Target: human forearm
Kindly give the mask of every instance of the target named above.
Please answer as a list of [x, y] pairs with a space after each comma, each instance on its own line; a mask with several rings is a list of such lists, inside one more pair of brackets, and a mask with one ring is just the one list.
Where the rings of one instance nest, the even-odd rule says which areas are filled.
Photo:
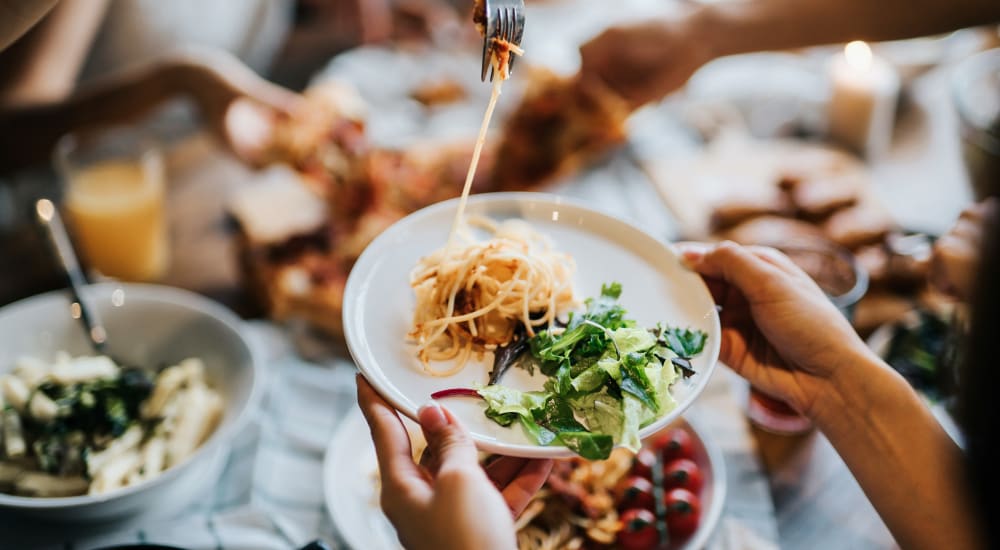
[[256, 106], [257, 126], [266, 125], [274, 113], [292, 111], [300, 100], [298, 95], [264, 80], [231, 55], [211, 50], [189, 50], [175, 53], [153, 64], [116, 75], [82, 90], [65, 100], [24, 105], [0, 110], [0, 175], [45, 161], [57, 139], [65, 133], [99, 127], [133, 122], [148, 114], [169, 99], [183, 97], [190, 99], [198, 108], [204, 124], [229, 145], [241, 158], [248, 159], [252, 149], [259, 146], [252, 132], [246, 134], [226, 125], [226, 116], [235, 100], [244, 99]]
[[5, 106], [31, 102], [63, 100], [72, 93], [98, 30], [104, 18], [108, 0], [72, 0], [58, 5], [31, 31], [5, 52], [0, 62], [2, 77], [0, 81], [0, 105]]
[[844, 460], [902, 548], [911, 549], [968, 549], [981, 547], [967, 489], [962, 453], [934, 418], [927, 407], [904, 379], [872, 355], [844, 368], [836, 375], [822, 405], [816, 408], [815, 421]]
[[890, 40], [929, 35], [1000, 21], [1000, 3], [993, 0], [884, 0], [876, 2], [869, 0], [758, 0], [747, 2], [714, 3], [695, 10], [690, 19], [695, 35], [703, 37], [713, 48], [715, 57], [757, 51], [786, 49], [861, 39], [873, 41]]

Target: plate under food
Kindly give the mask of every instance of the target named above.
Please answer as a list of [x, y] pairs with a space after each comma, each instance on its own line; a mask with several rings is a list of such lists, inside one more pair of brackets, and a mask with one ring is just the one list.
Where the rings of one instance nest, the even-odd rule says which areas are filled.
[[[325, 454], [323, 471], [324, 495], [330, 516], [339, 533], [351, 548], [370, 550], [397, 550], [401, 548], [393, 528], [382, 512], [379, 503], [377, 460], [368, 429], [360, 412], [355, 410], [345, 420], [333, 437]], [[695, 462], [702, 466], [705, 483], [701, 492], [702, 516], [698, 529], [687, 539], [670, 550], [692, 550], [704, 548], [715, 531], [723, 512], [727, 489], [726, 469], [722, 451], [708, 433], [696, 423], [680, 418], [672, 425], [687, 429], [693, 436], [693, 453]], [[412, 438], [423, 440], [416, 425], [406, 422]]]
[[[623, 290], [619, 302], [641, 326], [654, 326], [657, 322], [704, 331], [708, 336], [704, 351], [691, 361], [695, 374], [674, 384], [672, 391], [678, 406], [640, 431], [640, 437], [645, 438], [678, 418], [702, 391], [715, 367], [720, 345], [719, 319], [711, 295], [699, 276], [685, 268], [667, 246], [632, 225], [561, 197], [536, 193], [499, 193], [470, 196], [466, 213], [497, 219], [524, 219], [553, 240], [555, 248], [572, 256], [576, 262], [575, 287], [578, 298], [597, 295], [603, 283], [620, 282]], [[351, 273], [345, 291], [343, 317], [346, 340], [351, 353], [364, 376], [385, 399], [412, 420], [434, 392], [451, 388], [468, 388], [486, 384], [492, 365], [492, 354], [472, 358], [462, 371], [444, 378], [425, 374], [413, 343], [408, 341], [415, 301], [408, 277], [420, 258], [445, 245], [457, 206], [457, 199], [433, 205], [408, 216], [385, 231], [362, 254]], [[461, 419], [482, 451], [531, 458], [556, 458], [573, 456], [573, 452], [560, 445], [539, 446], [517, 426], [503, 428], [484, 415], [485, 405], [480, 399], [454, 398], [444, 404]], [[525, 391], [541, 389], [546, 377], [536, 371], [533, 375], [522, 369], [513, 369], [504, 375], [502, 385]]]

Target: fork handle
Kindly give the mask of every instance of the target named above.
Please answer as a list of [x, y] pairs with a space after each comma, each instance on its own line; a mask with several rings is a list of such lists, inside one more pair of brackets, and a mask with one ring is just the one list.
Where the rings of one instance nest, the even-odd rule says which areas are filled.
[[36, 211], [39, 223], [45, 231], [49, 243], [53, 253], [57, 256], [66, 276], [71, 296], [79, 311], [72, 311], [73, 316], [79, 319], [85, 327], [88, 338], [96, 351], [103, 353], [107, 334], [102, 322], [96, 312], [83, 295], [83, 288], [88, 284], [72, 246], [58, 210], [49, 199], [39, 199], [36, 204]]

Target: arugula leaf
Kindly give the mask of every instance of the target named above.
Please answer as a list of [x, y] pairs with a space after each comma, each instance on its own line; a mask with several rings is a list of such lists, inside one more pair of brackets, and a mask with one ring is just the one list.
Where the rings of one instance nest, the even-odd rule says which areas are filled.
[[572, 320], [578, 324], [585, 319], [601, 325], [607, 329], [612, 330], [626, 326], [624, 319], [626, 312], [617, 302], [621, 292], [621, 285], [616, 282], [609, 285], [603, 285], [601, 295], [596, 298], [589, 298], [585, 302], [588, 311], [578, 320]]
[[689, 359], [681, 357], [674, 357], [670, 359], [670, 363], [674, 366], [681, 371], [685, 378], [688, 378], [696, 373], [691, 364]]
[[490, 408], [485, 411], [486, 416], [498, 424], [505, 427], [510, 426], [513, 422], [522, 417], [520, 414], [512, 412], [510, 413], [500, 413]]
[[600, 356], [604, 351], [607, 345], [607, 338], [605, 334], [593, 327], [595, 330], [585, 335], [575, 347], [572, 356], [581, 360], [588, 359], [596, 356]]
[[561, 396], [567, 396], [573, 389], [571, 371], [568, 360], [561, 363], [555, 371], [550, 373], [544, 385], [544, 390], [550, 394]]
[[616, 282], [612, 282], [611, 284], [602, 284], [601, 291], [601, 297], [607, 297], [612, 298], [616, 300], [620, 297], [622, 291], [622, 287], [620, 283]]
[[622, 391], [633, 395], [652, 411], [659, 410], [656, 398], [656, 391], [646, 374], [644, 367], [646, 363], [645, 355], [633, 352], [625, 355], [622, 361], [621, 377], [620, 386]]
[[662, 331], [661, 337], [662, 343], [680, 356], [686, 358], [691, 358], [702, 352], [708, 335], [704, 332], [688, 328], [682, 329], [675, 327], [668, 327]]
[[556, 337], [547, 331], [540, 332], [532, 341], [530, 346], [532, 354], [537, 358], [543, 361], [556, 362], [561, 362], [568, 359], [577, 343], [591, 334], [595, 329], [587, 325], [579, 325], [573, 328], [569, 329]]
[[623, 370], [622, 375], [622, 379], [619, 386], [623, 394], [629, 394], [654, 411], [657, 407], [656, 403], [644, 387], [627, 372]]
[[555, 396], [551, 396], [546, 401], [542, 409], [533, 411], [533, 418], [538, 424], [559, 434], [565, 431], [586, 431], [586, 427], [579, 423], [575, 418], [573, 410], [568, 400]]
[[568, 448], [572, 450], [582, 457], [591, 460], [602, 460], [608, 458], [614, 446], [613, 436], [606, 434], [599, 434], [583, 431], [577, 432], [563, 432], [558, 435], [558, 439]]

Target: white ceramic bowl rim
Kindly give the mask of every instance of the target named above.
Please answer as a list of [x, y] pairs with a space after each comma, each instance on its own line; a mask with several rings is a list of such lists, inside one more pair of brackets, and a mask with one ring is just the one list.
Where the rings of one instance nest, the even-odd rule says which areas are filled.
[[[179, 476], [181, 472], [231, 438], [250, 420], [251, 413], [256, 410], [261, 399], [263, 373], [260, 360], [261, 354], [253, 340], [245, 337], [243, 321], [227, 308], [201, 295], [181, 289], [162, 285], [108, 282], [89, 285], [85, 290], [88, 295], [106, 292], [123, 287], [141, 292], [144, 300], [180, 305], [217, 320], [239, 338], [246, 346], [250, 359], [250, 373], [252, 377], [248, 398], [239, 410], [235, 422], [221, 424], [197, 450], [180, 464], [169, 469], [154, 478], [99, 495], [82, 495], [67, 497], [27, 497], [0, 493], [0, 506], [14, 508], [54, 510], [111, 501], [169, 482]], [[19, 300], [0, 309], [0, 316], [17, 315], [20, 311], [35, 307], [42, 301], [69, 297], [64, 290], [56, 290]]]

